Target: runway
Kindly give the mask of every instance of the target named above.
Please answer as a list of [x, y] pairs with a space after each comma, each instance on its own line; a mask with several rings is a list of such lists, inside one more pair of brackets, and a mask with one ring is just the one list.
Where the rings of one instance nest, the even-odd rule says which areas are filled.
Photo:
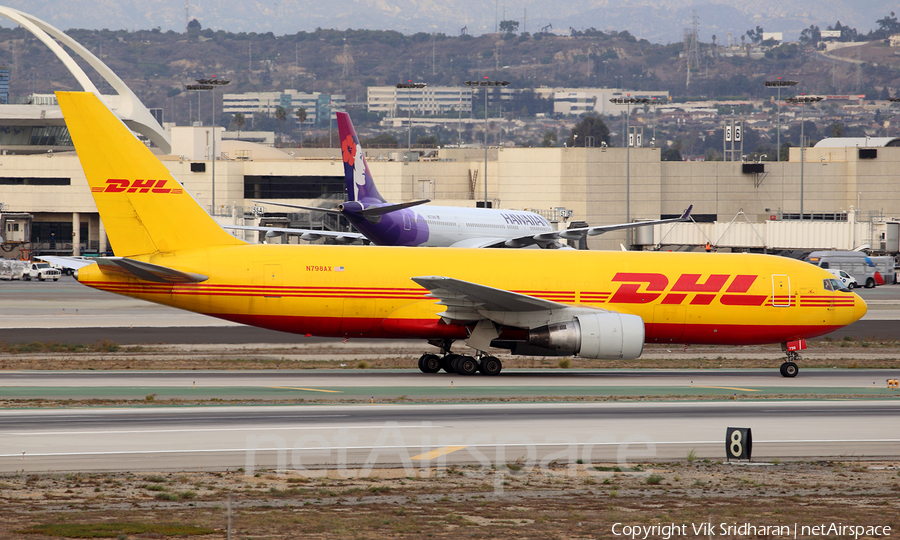
[[900, 391], [887, 388], [884, 380], [900, 376], [897, 370], [804, 369], [798, 378], [785, 378], [773, 369], [720, 370], [507, 370], [499, 377], [465, 377], [445, 373], [424, 374], [415, 370], [353, 370], [162, 371], [37, 371], [5, 372], [0, 380], [0, 399], [44, 399], [67, 400], [107, 399], [143, 401], [150, 393], [160, 400], [257, 400], [261, 401], [320, 400], [353, 402], [398, 399], [444, 401], [508, 398], [548, 401], [579, 397], [640, 396], [691, 398], [714, 396], [730, 397], [841, 396], [900, 397]]
[[221, 469], [242, 467], [249, 472], [260, 467], [302, 471], [326, 467], [342, 469], [400, 466], [412, 469], [439, 464], [501, 465], [519, 459], [529, 466], [539, 466], [542, 461], [633, 464], [685, 458], [691, 450], [700, 458], [724, 460], [726, 427], [751, 428], [754, 460], [825, 458], [896, 458], [900, 452], [900, 401], [828, 402], [766, 402], [546, 404], [539, 407], [529, 404], [457, 404], [127, 409], [32, 410], [0, 412], [0, 472]]
[[[0, 415], [0, 471], [176, 470], [238, 468], [304, 469], [397, 466], [412, 468], [454, 463], [488, 466], [518, 460], [538, 467], [542, 461], [634, 463], [685, 458], [692, 449], [699, 458], [724, 459], [726, 427], [752, 427], [754, 459], [896, 458], [900, 452], [900, 399], [884, 385], [885, 378], [898, 376], [893, 370], [850, 370], [804, 369], [798, 379], [782, 379], [775, 370], [598, 370], [505, 370], [501, 378], [428, 375], [409, 370], [118, 371], [78, 371], [2, 372], [0, 399], [108, 399], [142, 401], [147, 397], [207, 403], [231, 399], [260, 402], [329, 400], [339, 403], [302, 405], [145, 407], [1, 410]], [[57, 283], [0, 283], [0, 343], [43, 341], [90, 344], [106, 338], [117, 343], [312, 343], [329, 341], [250, 328], [88, 289], [67, 278]], [[885, 287], [871, 291], [870, 315], [837, 335], [900, 337], [894, 317], [900, 313], [900, 288]], [[652, 402], [615, 402], [619, 396], [639, 396]], [[382, 404], [381, 400], [426, 400], [432, 403]], [[831, 396], [867, 396], [855, 401], [825, 401]]]

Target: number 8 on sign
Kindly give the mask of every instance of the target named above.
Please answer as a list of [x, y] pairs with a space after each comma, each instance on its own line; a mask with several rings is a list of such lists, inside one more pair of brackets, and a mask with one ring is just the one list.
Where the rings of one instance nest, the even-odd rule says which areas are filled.
[[739, 430], [731, 431], [731, 444], [730, 449], [732, 457], [739, 458], [743, 452], [741, 441], [741, 433]]
[[726, 459], [744, 459], [751, 460], [752, 438], [750, 428], [734, 428], [728, 427], [726, 433]]

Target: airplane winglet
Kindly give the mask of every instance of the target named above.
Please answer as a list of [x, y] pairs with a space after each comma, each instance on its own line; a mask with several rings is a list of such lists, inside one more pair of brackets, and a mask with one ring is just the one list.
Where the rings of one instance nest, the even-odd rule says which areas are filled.
[[681, 217], [680, 220], [686, 221], [690, 219], [690, 214], [692, 210], [693, 206], [693, 204], [691, 204], [685, 211]]

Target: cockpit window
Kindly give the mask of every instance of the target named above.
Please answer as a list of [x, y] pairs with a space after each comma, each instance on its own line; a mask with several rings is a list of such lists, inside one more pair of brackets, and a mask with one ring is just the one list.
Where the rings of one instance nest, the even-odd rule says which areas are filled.
[[834, 291], [849, 292], [849, 289], [845, 288], [839, 280], [835, 279], [824, 279], [823, 282], [824, 289], [827, 291]]

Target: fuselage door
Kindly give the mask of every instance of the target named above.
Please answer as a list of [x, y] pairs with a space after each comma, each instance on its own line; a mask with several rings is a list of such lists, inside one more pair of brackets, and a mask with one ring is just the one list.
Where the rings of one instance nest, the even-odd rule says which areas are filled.
[[403, 212], [403, 224], [404, 230], [408, 231], [411, 230], [411, 222], [410, 213], [406, 212]]
[[774, 274], [772, 277], [773, 292], [772, 290], [772, 303], [773, 307], [791, 307], [791, 295], [790, 280], [789, 276], [780, 274]]

